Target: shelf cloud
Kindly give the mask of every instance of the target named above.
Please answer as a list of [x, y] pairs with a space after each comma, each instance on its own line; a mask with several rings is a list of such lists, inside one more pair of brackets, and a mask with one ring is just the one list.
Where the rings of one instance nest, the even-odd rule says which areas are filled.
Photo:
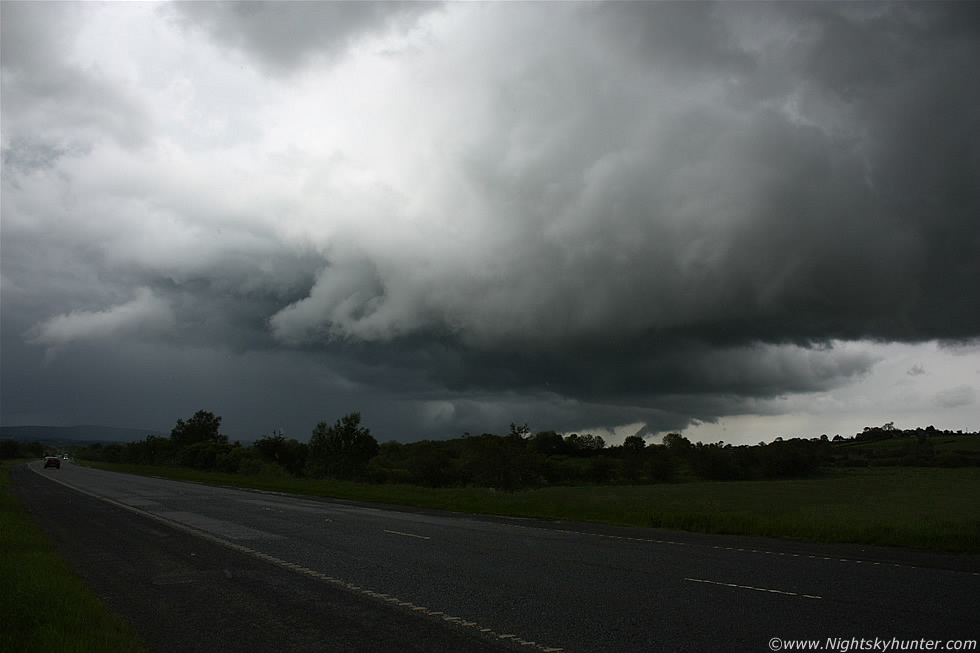
[[[758, 419], [745, 441], [757, 443], [769, 416], [794, 417], [802, 436], [896, 420], [976, 429], [980, 325], [980, 88], [973, 81], [980, 52], [980, 14], [971, 3], [226, 3], [118, 4], [6, 3], [2, 4], [2, 394], [4, 422], [101, 423], [162, 429], [202, 407], [224, 415], [224, 423], [248, 440], [286, 423], [301, 440], [317, 421], [359, 410], [384, 441], [503, 430], [510, 421], [567, 431], [626, 428], [649, 435], [737, 418]], [[121, 384], [131, 403], [119, 406]], [[832, 420], [820, 406], [838, 407]]]

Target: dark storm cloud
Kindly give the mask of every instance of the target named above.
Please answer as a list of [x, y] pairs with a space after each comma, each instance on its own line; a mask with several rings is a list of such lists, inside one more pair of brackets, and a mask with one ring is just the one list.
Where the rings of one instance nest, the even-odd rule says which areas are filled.
[[[725, 8], [716, 3], [706, 2], [678, 2], [669, 7], [660, 6], [656, 3], [637, 3], [634, 7], [624, 8], [612, 3], [597, 4], [594, 17], [600, 29], [605, 31], [611, 47], [622, 49], [630, 59], [639, 60], [645, 64], [681, 71], [686, 75], [706, 75], [715, 78], [719, 73], [744, 74], [753, 64], [752, 57], [738, 47], [728, 29], [724, 18]], [[757, 10], [746, 6], [747, 12]]]
[[306, 63], [308, 59], [318, 56], [334, 57], [340, 54], [361, 36], [393, 28], [410, 26], [421, 15], [438, 8], [442, 3], [416, 2], [199, 2], [175, 3], [169, 7], [186, 27], [204, 29], [217, 43], [256, 58], [264, 68], [275, 74], [289, 73]]
[[[321, 258], [272, 247], [261, 252], [262, 269], [235, 256], [212, 258], [206, 266], [198, 266], [194, 273], [177, 279], [140, 267], [107, 264], [102, 253], [12, 232], [3, 239], [4, 276], [12, 285], [4, 290], [4, 308], [25, 327], [19, 331], [35, 344], [53, 348], [93, 337], [107, 339], [119, 336], [118, 330], [163, 344], [193, 347], [215, 347], [239, 352], [278, 346], [268, 332], [268, 316], [306, 295], [316, 270], [324, 264]], [[47, 273], [34, 277], [40, 257]]]
[[[794, 3], [778, 6], [694, 5], [676, 15], [652, 4], [639, 9], [603, 6], [652, 42], [646, 63], [686, 72], [713, 65], [714, 72], [731, 79], [730, 98], [753, 103], [736, 122], [708, 107], [675, 122], [675, 138], [666, 143], [670, 168], [714, 160], [731, 183], [721, 176], [704, 180], [717, 187], [689, 187], [687, 192], [725, 195], [728, 226], [673, 243], [658, 209], [661, 170], [645, 163], [625, 172], [636, 177], [620, 182], [616, 199], [627, 207], [623, 216], [614, 212], [611, 232], [632, 230], [654, 242], [637, 252], [633, 287], [652, 289], [653, 303], [669, 302], [684, 315], [681, 324], [709, 340], [802, 341], [829, 338], [927, 339], [976, 336], [980, 323], [980, 303], [971, 288], [980, 275], [980, 184], [978, 86], [970, 82], [980, 50], [975, 9], [966, 6], [856, 5]], [[713, 17], [698, 34], [716, 32], [718, 20], [741, 19], [743, 10], [760, 19], [744, 38], [751, 38], [767, 21], [785, 21], [792, 55], [774, 63], [779, 46], [733, 58], [724, 55], [732, 40], [721, 39], [700, 58], [689, 55], [683, 29], [671, 33], [670, 25]], [[669, 254], [687, 246], [695, 258], [686, 268]]]
[[[242, 438], [284, 425], [301, 437], [311, 424], [358, 408], [372, 417], [383, 440], [505, 429], [509, 421], [566, 430], [632, 423], [643, 433], [681, 429], [691, 421], [765, 411], [760, 402], [792, 394], [830, 391], [868, 376], [879, 358], [838, 341], [954, 341], [980, 337], [980, 86], [973, 84], [980, 55], [980, 24], [974, 4], [782, 3], [423, 4], [411, 3], [174, 3], [154, 12], [256, 63], [277, 92], [256, 98], [250, 85], [219, 81], [229, 72], [198, 51], [180, 53], [213, 75], [191, 84], [188, 70], [142, 96], [57, 46], [73, 35], [71, 7], [3, 3], [3, 314], [5, 410], [27, 416], [44, 412], [29, 388], [67, 395], [62, 414], [98, 417], [99, 385], [152, 413], [158, 429], [202, 407], [222, 413]], [[349, 55], [357, 43], [384, 35], [406, 37], [382, 63]], [[326, 98], [297, 92], [288, 81], [299, 70], [332, 84]], [[976, 400], [970, 385], [933, 393], [936, 405], [958, 408]], [[170, 101], [181, 130], [164, 135], [172, 116], [152, 103]], [[291, 424], [264, 424], [265, 415], [285, 415]], [[294, 91], [304, 102], [273, 104]], [[390, 85], [372, 90], [372, 73]]]
[[[704, 54], [689, 66], [685, 39], [665, 37], [711, 13], [709, 33], [725, 27], [736, 9], [652, 4], [601, 6], [642, 33], [647, 22], [656, 27], [634, 47], [634, 69], [665, 67], [667, 78], [604, 80], [612, 98], [585, 96], [562, 109], [557, 137], [546, 121], [584, 80], [568, 77], [531, 77], [492, 100], [491, 127], [460, 156], [460, 168], [472, 190], [484, 199], [499, 259], [479, 262], [459, 279], [445, 278], [426, 298], [442, 327], [464, 331], [469, 342], [624, 336], [677, 331], [711, 343], [806, 342], [838, 338], [907, 339], [975, 337], [980, 317], [972, 283], [980, 275], [977, 176], [978, 88], [969, 82], [979, 48], [973, 32], [941, 33], [931, 7], [924, 15], [883, 7], [865, 13], [850, 6], [765, 7], [784, 27], [787, 44], [745, 52], [730, 66], [729, 45]], [[404, 318], [397, 310], [399, 266], [349, 256], [326, 269], [308, 300], [273, 318], [277, 335], [294, 344], [305, 333], [335, 333], [377, 340], [378, 321]], [[629, 96], [635, 83], [669, 86], [683, 71], [713, 69], [722, 89], [692, 107], [616, 105], [623, 100], [657, 96]], [[835, 74], [820, 62], [830, 51], [861, 68]], [[535, 158], [526, 157], [527, 139], [537, 140]], [[885, 27], [891, 38], [876, 36]]]
[[[929, 8], [811, 4], [747, 8], [762, 22], [745, 24], [740, 5], [603, 5], [597, 12], [611, 28], [631, 35], [615, 42], [643, 65], [673, 78], [691, 74], [723, 80], [722, 106], [702, 105], [670, 118], [671, 131], [643, 140], [643, 106], [606, 113], [601, 97], [568, 107], [561, 119], [573, 122], [571, 144], [545, 141], [545, 156], [530, 169], [510, 169], [514, 140], [481, 141], [464, 159], [464, 170], [505, 230], [517, 224], [513, 252], [503, 252], [506, 271], [463, 282], [466, 299], [445, 307], [438, 333], [457, 333], [445, 361], [427, 366], [449, 388], [551, 388], [570, 397], [636, 398], [647, 405], [666, 392], [760, 396], [825, 389], [866, 373], [875, 361], [869, 356], [828, 354], [820, 370], [784, 361], [760, 368], [756, 343], [826, 343], [833, 339], [914, 340], [965, 338], [980, 336], [980, 300], [973, 287], [980, 274], [980, 195], [978, 87], [970, 82], [980, 51], [977, 34], [946, 14], [973, 10], [950, 5]], [[330, 286], [337, 294], [318, 292], [272, 321], [276, 328], [297, 316], [308, 334], [340, 327], [349, 337], [378, 340], [350, 310], [379, 314], [394, 298], [376, 265], [359, 263], [345, 269], [326, 269], [320, 288]], [[495, 111], [505, 131], [536, 114], [529, 82], [507, 97], [517, 112]], [[750, 42], [769, 20], [778, 24], [783, 42], [753, 52]]]

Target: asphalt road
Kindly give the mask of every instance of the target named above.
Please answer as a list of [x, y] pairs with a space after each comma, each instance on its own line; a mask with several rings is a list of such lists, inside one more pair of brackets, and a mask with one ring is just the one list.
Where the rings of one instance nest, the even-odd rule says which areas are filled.
[[131, 623], [155, 651], [482, 651], [489, 650], [640, 651], [768, 651], [772, 639], [936, 640], [979, 639], [976, 599], [980, 594], [980, 557], [691, 534], [396, 509], [286, 495], [229, 489], [107, 472], [66, 464], [58, 471], [33, 464], [12, 471], [12, 488], [94, 590]]

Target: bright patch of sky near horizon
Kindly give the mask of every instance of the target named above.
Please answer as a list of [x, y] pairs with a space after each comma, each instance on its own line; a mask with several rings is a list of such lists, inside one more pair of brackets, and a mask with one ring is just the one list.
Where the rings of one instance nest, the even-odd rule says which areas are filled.
[[892, 421], [898, 429], [912, 429], [932, 425], [944, 430], [978, 432], [977, 390], [979, 371], [976, 362], [977, 347], [941, 348], [932, 342], [912, 345], [899, 344], [851, 343], [851, 346], [868, 347], [880, 360], [868, 376], [844, 387], [827, 392], [792, 395], [760, 402], [760, 413], [720, 418], [716, 423], [696, 423], [683, 431], [691, 441], [741, 443], [770, 442], [777, 437], [816, 437], [823, 434], [851, 437], [867, 426], [879, 426]]

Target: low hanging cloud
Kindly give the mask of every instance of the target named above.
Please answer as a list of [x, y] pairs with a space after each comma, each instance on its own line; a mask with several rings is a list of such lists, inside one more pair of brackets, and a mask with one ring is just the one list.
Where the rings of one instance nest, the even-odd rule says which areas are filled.
[[156, 297], [150, 289], [145, 287], [137, 289], [135, 298], [128, 302], [113, 306], [103, 311], [75, 311], [53, 317], [37, 325], [29, 336], [29, 341], [55, 349], [77, 342], [104, 341], [112, 338], [136, 335], [141, 338], [157, 338], [172, 331], [175, 324], [174, 314], [166, 302]]
[[917, 363], [907, 370], [907, 374], [910, 376], [918, 376], [922, 375], [926, 373], [925, 369], [922, 365]]

